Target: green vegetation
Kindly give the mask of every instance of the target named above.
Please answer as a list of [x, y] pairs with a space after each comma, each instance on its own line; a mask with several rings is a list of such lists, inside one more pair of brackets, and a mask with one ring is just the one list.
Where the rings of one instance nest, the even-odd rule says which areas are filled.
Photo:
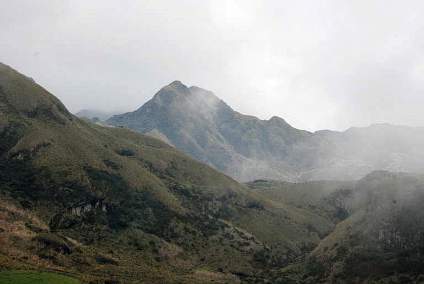
[[304, 279], [310, 278], [312, 284], [316, 281], [323, 281], [335, 283], [342, 283], [352, 281], [360, 281], [364, 283], [420, 283], [424, 277], [423, 273], [424, 223], [422, 208], [422, 202], [424, 202], [424, 179], [418, 176], [385, 172], [374, 172], [358, 182], [353, 189], [353, 194], [344, 197], [344, 204], [348, 206], [349, 216], [339, 223], [333, 231], [325, 238], [319, 244], [308, 257], [304, 265]]
[[291, 241], [291, 235], [303, 233], [302, 222], [292, 224], [287, 212], [228, 177], [205, 165], [191, 159], [163, 142], [125, 129], [104, 127], [75, 118], [51, 95], [33, 82], [6, 66], [0, 64], [0, 137], [5, 137], [0, 160], [0, 174], [1, 198], [8, 201], [1, 204], [0, 209], [6, 222], [0, 225], [5, 232], [5, 245], [0, 248], [0, 266], [10, 269], [21, 268], [58, 269], [66, 271], [85, 281], [114, 281], [129, 282], [140, 279], [148, 283], [191, 282], [203, 275], [211, 282], [251, 277], [260, 270], [287, 263], [292, 259], [305, 253], [303, 241], [316, 244], [319, 239], [314, 232], [299, 241]]
[[79, 284], [80, 282], [76, 279], [58, 274], [45, 272], [25, 271], [0, 271], [0, 283], [7, 284], [60, 284]]
[[[342, 182], [330, 181], [295, 183], [262, 180], [241, 184], [211, 168], [188, 157], [169, 145], [151, 137], [141, 135], [127, 129], [105, 127], [81, 120], [71, 115], [57, 99], [32, 81], [8, 67], [0, 64], [0, 220], [0, 276], [18, 281], [35, 278], [54, 281], [64, 276], [44, 273], [11, 271], [58, 271], [86, 283], [301, 283], [423, 282], [424, 218], [421, 208], [424, 201], [424, 182], [422, 177], [384, 172], [374, 172], [358, 182]], [[172, 98], [173, 92], [168, 92], [164, 99]]]

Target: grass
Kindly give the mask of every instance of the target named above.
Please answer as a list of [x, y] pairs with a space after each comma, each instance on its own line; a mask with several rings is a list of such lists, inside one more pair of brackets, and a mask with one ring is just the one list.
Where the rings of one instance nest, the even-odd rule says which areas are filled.
[[45, 272], [25, 271], [0, 271], [0, 283], [5, 284], [77, 284], [81, 283], [79, 280], [66, 276], [54, 273]]
[[[391, 264], [400, 264], [405, 272], [422, 273], [421, 247], [415, 244], [415, 238], [424, 232], [423, 217], [421, 208], [424, 201], [424, 182], [381, 173], [374, 174], [355, 184], [347, 182], [322, 182], [292, 183], [261, 180], [242, 185], [213, 169], [192, 159], [158, 140], [125, 129], [102, 127], [74, 118], [58, 100], [38, 86], [0, 64], [0, 196], [5, 198], [0, 204], [0, 260], [0, 283], [80, 283], [75, 279], [59, 274], [28, 270], [61, 271], [77, 276], [84, 282], [103, 283], [143, 281], [147, 283], [235, 283], [250, 278], [257, 283], [291, 283], [304, 275], [324, 280], [329, 271], [345, 280], [353, 279], [352, 271], [367, 272], [362, 264], [374, 264], [387, 254], [383, 251], [369, 253], [368, 248], [379, 247], [379, 239], [368, 239], [381, 229], [392, 244], [390, 228], [398, 228], [404, 237], [402, 246], [412, 243], [410, 254], [397, 256], [396, 247], [389, 252], [397, 258], [389, 259]], [[311, 256], [321, 262], [310, 261], [303, 275], [302, 266], [280, 271], [283, 266], [302, 260], [315, 248]], [[270, 281], [269, 271], [276, 271], [276, 281]], [[359, 212], [367, 212], [366, 217], [360, 218]], [[339, 193], [352, 192], [356, 197]], [[381, 226], [391, 221], [389, 228]], [[349, 215], [339, 213], [343, 208]], [[389, 271], [387, 264], [382, 269]]]
[[[78, 119], [69, 114], [60, 102], [50, 94], [21, 75], [0, 65], [0, 130], [0, 146], [0, 175], [1, 193], [8, 197], [7, 205], [14, 204], [23, 211], [22, 205], [49, 228], [50, 232], [31, 231], [35, 226], [21, 215], [17, 216], [7, 213], [6, 228], [0, 227], [5, 233], [8, 246], [0, 246], [0, 256], [5, 258], [3, 269], [21, 269], [20, 264], [26, 264], [32, 268], [43, 270], [56, 269], [81, 276], [84, 281], [98, 281], [118, 279], [129, 282], [142, 278], [147, 283], [174, 283], [177, 277], [191, 278], [195, 267], [200, 265], [213, 273], [207, 274], [207, 278], [213, 279], [230, 272], [251, 273], [256, 269], [252, 262], [255, 252], [265, 247], [264, 240], [252, 240], [247, 237], [245, 221], [239, 218], [246, 211], [262, 211], [261, 202], [244, 186], [217, 171], [186, 156], [163, 142], [125, 129], [102, 127]], [[261, 232], [261, 218], [280, 218], [271, 214], [258, 214], [252, 231]], [[103, 263], [101, 256], [113, 259], [111, 263]], [[129, 239], [128, 243], [118, 244], [115, 239]], [[141, 232], [136, 239], [130, 234], [134, 231]]]

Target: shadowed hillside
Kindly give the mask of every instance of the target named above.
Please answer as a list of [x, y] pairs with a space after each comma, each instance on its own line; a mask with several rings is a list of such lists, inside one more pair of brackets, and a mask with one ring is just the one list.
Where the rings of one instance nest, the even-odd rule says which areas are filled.
[[421, 283], [424, 279], [424, 221], [422, 207], [424, 200], [424, 178], [405, 174], [395, 174], [387, 172], [374, 172], [358, 182], [353, 194], [347, 201], [351, 213], [349, 218], [340, 223], [332, 233], [322, 241], [310, 256], [306, 267], [321, 279], [338, 283], [345, 281], [379, 281], [383, 283]]
[[[335, 206], [333, 211], [339, 219], [336, 227], [329, 235], [325, 237], [307, 258], [305, 262], [299, 262], [268, 273], [273, 283], [422, 283], [424, 279], [424, 220], [422, 210], [422, 204], [424, 200], [424, 177], [408, 174], [379, 171], [370, 174], [349, 187], [345, 186], [326, 195], [321, 194], [332, 188], [331, 183], [324, 186], [317, 184], [309, 188], [301, 184], [293, 186], [289, 184], [270, 185], [263, 187], [262, 193], [274, 199], [284, 198], [288, 203], [312, 207], [317, 204], [321, 204], [318, 214], [326, 213], [329, 205]], [[300, 200], [301, 195], [289, 193], [297, 187], [296, 193], [306, 190], [315, 194], [307, 194]]]
[[119, 281], [123, 283], [139, 280], [144, 283], [165, 283], [178, 281], [183, 283], [234, 282], [255, 278], [258, 271], [283, 266], [311, 251], [323, 237], [333, 229], [335, 222], [320, 217], [318, 223], [306, 210], [293, 210], [285, 205], [271, 201], [213, 169], [191, 159], [163, 142], [125, 129], [102, 127], [76, 118], [53, 96], [31, 80], [4, 65], [0, 65], [0, 195], [1, 231], [0, 266], [16, 269], [41, 269], [68, 273], [85, 281]]
[[[0, 279], [19, 281], [38, 279], [44, 283], [59, 281], [91, 283], [371, 283], [420, 283], [422, 279], [424, 220], [421, 212], [424, 190], [424, 178], [410, 174], [397, 174], [383, 171], [373, 172], [357, 182], [341, 181], [316, 181], [297, 183], [267, 180], [257, 180], [244, 185], [209, 167], [188, 157], [164, 142], [126, 129], [100, 126], [77, 118], [68, 112], [61, 102], [33, 81], [5, 65], [0, 64]], [[168, 94], [172, 98], [176, 87], [185, 89], [176, 81]], [[353, 129], [344, 134], [363, 138]], [[156, 98], [163, 103], [167, 96]], [[374, 151], [377, 158], [384, 152]], [[408, 144], [412, 151], [416, 142]], [[413, 129], [399, 128], [407, 133]], [[302, 132], [299, 139], [310, 133]], [[286, 131], [298, 131], [288, 127]], [[258, 121], [254, 123], [275, 123]]]

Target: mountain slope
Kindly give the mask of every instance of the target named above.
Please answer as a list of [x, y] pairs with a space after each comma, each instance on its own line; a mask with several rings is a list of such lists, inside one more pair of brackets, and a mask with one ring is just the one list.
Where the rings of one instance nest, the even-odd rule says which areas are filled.
[[424, 244], [424, 221], [422, 209], [422, 203], [424, 199], [424, 177], [405, 174], [395, 174], [387, 172], [375, 172], [358, 182], [355, 190], [350, 200], [352, 215], [347, 219], [338, 225], [333, 233], [323, 240], [310, 256], [309, 265], [318, 268], [317, 273], [320, 278], [338, 282], [355, 279], [366, 281], [372, 281], [384, 279], [396, 283], [420, 283], [424, 278], [424, 258], [423, 254]]
[[[376, 171], [357, 182], [333, 181], [318, 181], [299, 183], [259, 180], [243, 185], [213, 169], [188, 157], [164, 142], [126, 129], [104, 127], [78, 119], [67, 111], [63, 104], [32, 80], [0, 63], [0, 271], [0, 277], [25, 277], [31, 273], [43, 278], [80, 280], [86, 283], [376, 283], [420, 283], [422, 279], [424, 220], [421, 209], [424, 198], [424, 181], [421, 176]], [[387, 137], [374, 129], [366, 135], [353, 129], [343, 134], [359, 140], [376, 135], [384, 138], [379, 143], [391, 136], [394, 128], [388, 125]], [[315, 133], [313, 144], [327, 140], [329, 133]], [[419, 145], [417, 141], [408, 141], [404, 146], [414, 152]], [[416, 135], [413, 128], [399, 128], [403, 134]], [[377, 160], [386, 152], [376, 149], [374, 155]], [[398, 151], [399, 140], [387, 145]], [[19, 269], [37, 272], [2, 272]], [[250, 118], [254, 123], [265, 124], [271, 123]], [[346, 146], [342, 147], [335, 152], [341, 154]], [[361, 158], [360, 148], [354, 152]]]
[[313, 133], [293, 128], [282, 119], [275, 116], [269, 120], [262, 120], [236, 112], [211, 92], [197, 87], [188, 87], [176, 80], [162, 89], [149, 101], [136, 111], [111, 117], [107, 122], [112, 125], [126, 127], [159, 138], [196, 159], [206, 163], [240, 181], [249, 181], [257, 179], [273, 179], [297, 181], [314, 180], [347, 180], [358, 179], [375, 170], [407, 171], [418, 172], [424, 170], [424, 165], [420, 162], [424, 157], [424, 151], [421, 146], [424, 142], [424, 128], [414, 128], [385, 125], [376, 125], [366, 128], [352, 128], [345, 132], [321, 131]]
[[246, 116], [236, 112], [212, 93], [197, 87], [187, 87], [178, 80], [161, 89], [151, 100], [134, 112], [115, 116], [108, 120], [111, 125], [123, 126], [158, 137], [195, 158], [209, 164], [239, 180], [252, 180], [256, 178], [277, 177], [281, 179], [289, 179], [292, 174], [291, 166], [285, 162], [287, 151], [280, 151], [281, 148], [290, 148], [294, 143], [302, 140], [308, 133], [293, 128], [280, 118], [275, 117], [267, 121], [261, 120], [251, 116]]
[[12, 269], [37, 269], [65, 273], [85, 281], [110, 281], [152, 283], [236, 283], [256, 278], [257, 272], [284, 265], [300, 257], [317, 245], [321, 238], [330, 232], [336, 224], [323, 218], [321, 224], [311, 224], [309, 213], [304, 211], [292, 212], [277, 202], [271, 201], [204, 164], [195, 161], [163, 142], [125, 129], [103, 127], [78, 119], [67, 111], [63, 104], [36, 83], [5, 65], [0, 64], [0, 218], [0, 267]]
[[316, 220], [322, 216], [338, 224], [319, 244], [307, 257], [305, 262], [295, 262], [283, 268], [266, 272], [272, 283], [422, 283], [424, 279], [424, 218], [422, 208], [424, 200], [424, 176], [377, 171], [354, 183], [316, 182], [292, 184], [283, 182], [260, 181], [248, 184], [260, 194], [284, 204], [313, 212], [312, 217]]

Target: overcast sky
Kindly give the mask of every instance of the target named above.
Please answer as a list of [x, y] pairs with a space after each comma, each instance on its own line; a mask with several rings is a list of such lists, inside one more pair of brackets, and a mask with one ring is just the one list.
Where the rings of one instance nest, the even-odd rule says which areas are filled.
[[108, 110], [134, 110], [151, 98], [158, 89], [174, 80], [209, 89], [238, 111], [267, 119], [274, 115], [280, 116], [296, 127], [310, 130], [327, 129], [345, 129], [351, 126], [362, 126], [379, 122], [424, 126], [424, 1], [357, 0], [311, 1], [190, 0], [115, 1], [97, 0], [66, 1], [54, 0], [0, 0], [0, 61], [31, 77], [61, 99], [72, 112], [85, 108]]

